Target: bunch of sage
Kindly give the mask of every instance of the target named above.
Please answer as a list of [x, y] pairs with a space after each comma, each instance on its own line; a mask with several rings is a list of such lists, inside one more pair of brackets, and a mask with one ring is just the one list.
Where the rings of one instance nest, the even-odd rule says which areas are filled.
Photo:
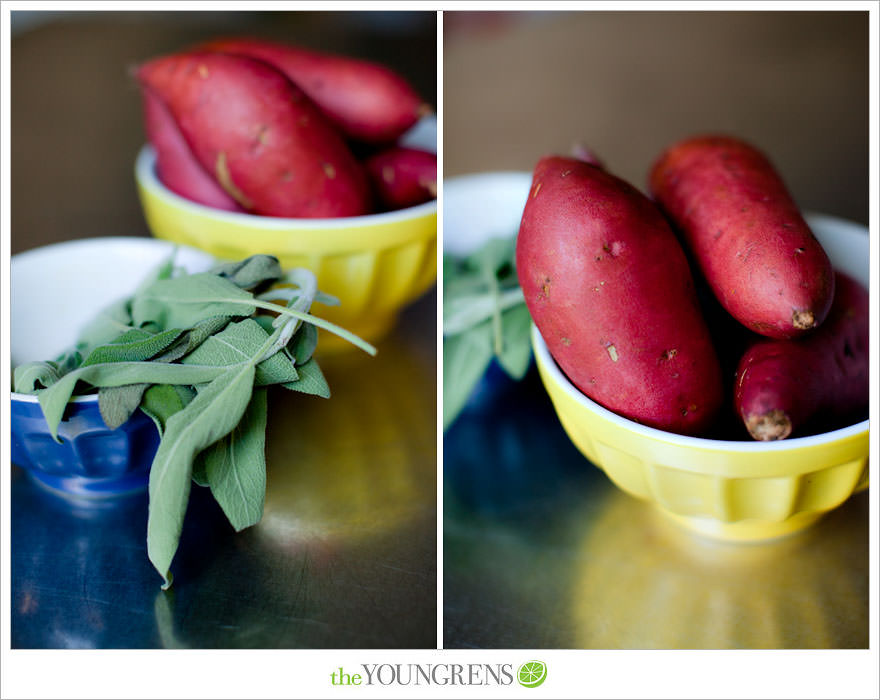
[[100, 413], [110, 429], [122, 425], [138, 408], [154, 420], [161, 439], [149, 473], [148, 556], [164, 580], [163, 589], [171, 585], [170, 565], [177, 550], [192, 481], [208, 487], [237, 532], [258, 522], [262, 516], [266, 485], [264, 444], [267, 419], [267, 389], [270, 385], [327, 398], [330, 390], [313, 355], [321, 326], [375, 355], [375, 348], [341, 328], [309, 313], [314, 301], [335, 305], [339, 301], [319, 291], [314, 274], [304, 268], [283, 271], [276, 257], [259, 254], [238, 262], [223, 263], [204, 273], [188, 274], [174, 265], [173, 256], [151, 273], [130, 297], [109, 305], [83, 330], [74, 348], [54, 361], [29, 363], [15, 368], [14, 387], [17, 392], [36, 394], [53, 438], [59, 442], [57, 430], [71, 395], [97, 390]]
[[444, 430], [452, 424], [464, 407], [471, 394], [494, 358], [512, 379], [519, 381], [528, 370], [531, 357], [529, 331], [531, 321], [515, 271], [515, 236], [492, 238], [478, 250], [465, 257], [443, 256], [443, 410]]

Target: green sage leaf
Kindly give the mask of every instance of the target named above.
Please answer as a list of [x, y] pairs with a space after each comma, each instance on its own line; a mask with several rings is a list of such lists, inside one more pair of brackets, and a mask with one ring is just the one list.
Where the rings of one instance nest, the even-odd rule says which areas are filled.
[[269, 255], [257, 254], [240, 261], [223, 263], [212, 268], [211, 273], [227, 279], [240, 288], [253, 291], [259, 288], [268, 286], [282, 278], [284, 273], [277, 258]]
[[138, 408], [142, 400], [145, 391], [150, 385], [146, 383], [138, 383], [112, 387], [104, 387], [99, 390], [98, 395], [99, 411], [107, 427], [111, 429], [118, 428], [127, 421]]
[[171, 279], [158, 280], [149, 285], [133, 298], [131, 306], [132, 321], [137, 325], [154, 320], [164, 329], [175, 328], [191, 328], [206, 318], [214, 316], [251, 316], [257, 308], [253, 304], [253, 295], [239, 287], [229, 280], [210, 273], [200, 273]]
[[190, 490], [193, 460], [198, 453], [231, 431], [241, 419], [251, 398], [255, 375], [255, 368], [252, 362], [227, 369], [202, 389], [186, 407], [172, 415], [167, 421], [164, 434], [151, 467], [149, 487], [149, 509], [147, 531], [148, 556], [156, 569], [164, 579], [163, 588], [167, 589], [171, 584], [170, 566], [177, 549]]
[[226, 367], [171, 364], [148, 362], [134, 362], [130, 363], [112, 363], [82, 367], [62, 377], [51, 386], [37, 393], [52, 438], [58, 441], [57, 430], [65, 408], [78, 381], [82, 381], [97, 387], [114, 386], [141, 383], [162, 383], [191, 385], [211, 382], [226, 371]]
[[301, 326], [292, 339], [289, 345], [294, 362], [298, 366], [304, 364], [310, 360], [317, 346], [318, 340], [318, 330], [314, 325], [306, 323]]
[[202, 458], [201, 454], [198, 454], [194, 460], [193, 464], [191, 477], [193, 482], [202, 487], [210, 487], [208, 480], [205, 462]]
[[57, 358], [55, 362], [59, 372], [62, 376], [82, 365], [83, 361], [82, 353], [75, 349], [64, 353]]
[[161, 437], [164, 433], [165, 427], [169, 418], [189, 404], [196, 395], [196, 391], [189, 386], [184, 385], [154, 384], [145, 391], [140, 407], [154, 422]]
[[233, 317], [229, 316], [214, 316], [203, 319], [191, 328], [186, 330], [176, 341], [160, 354], [153, 357], [153, 361], [162, 362], [174, 362], [186, 356], [203, 343], [209, 337], [220, 331], [230, 323]]
[[[229, 324], [223, 331], [210, 337], [201, 345], [182, 360], [182, 364], [191, 364], [211, 366], [228, 366], [250, 360], [270, 336], [253, 318]], [[257, 386], [295, 381], [299, 375], [293, 365], [280, 354], [276, 354], [257, 364], [256, 381]]]
[[322, 371], [313, 357], [304, 364], [297, 367], [299, 378], [297, 381], [289, 382], [282, 385], [284, 388], [302, 393], [314, 395], [324, 398], [330, 398], [330, 390]]
[[499, 362], [511, 378], [518, 381], [524, 377], [528, 369], [531, 358], [531, 345], [530, 338], [531, 318], [525, 303], [504, 311], [502, 315], [502, 330], [503, 346], [502, 351], [498, 357]]
[[116, 362], [134, 362], [148, 360], [164, 350], [178, 339], [185, 332], [180, 329], [173, 329], [154, 334], [144, 330], [135, 328], [127, 331], [110, 343], [95, 347], [83, 361], [82, 366]]
[[266, 332], [270, 334], [274, 332], [275, 328], [273, 324], [275, 317], [270, 316], [261, 314], [259, 314], [252, 317], [252, 319], [260, 325]]
[[13, 373], [13, 386], [15, 392], [26, 394], [36, 394], [39, 390], [50, 387], [58, 381], [62, 375], [56, 363], [49, 361], [36, 361], [23, 364], [16, 367]]
[[267, 417], [267, 389], [255, 389], [246, 411], [239, 422], [231, 432], [201, 452], [196, 461], [204, 466], [204, 475], [215, 499], [221, 507], [230, 522], [237, 532], [257, 523], [262, 518], [266, 485], [265, 440]]
[[444, 430], [453, 422], [463, 408], [474, 388], [484, 373], [493, 356], [493, 336], [491, 323], [486, 321], [467, 332], [443, 338], [443, 410]]

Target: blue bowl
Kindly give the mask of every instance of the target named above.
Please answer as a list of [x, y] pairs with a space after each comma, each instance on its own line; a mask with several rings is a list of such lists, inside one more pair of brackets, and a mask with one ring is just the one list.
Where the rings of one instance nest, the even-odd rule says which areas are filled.
[[76, 496], [98, 497], [122, 495], [143, 490], [148, 486], [150, 467], [159, 443], [159, 434], [152, 420], [139, 410], [121, 427], [111, 430], [106, 426], [99, 412], [97, 396], [78, 397], [69, 403], [57, 433], [62, 442], [58, 444], [51, 436], [40, 406], [35, 396], [13, 394], [10, 417], [12, 435], [11, 448], [11, 461], [24, 469], [35, 479], [51, 489]]
[[[52, 359], [72, 345], [83, 326], [111, 301], [129, 296], [152, 269], [174, 253], [174, 262], [192, 272], [202, 271], [214, 264], [214, 257], [200, 251], [149, 238], [129, 237], [111, 237], [76, 240], [29, 250], [11, 257], [10, 353], [13, 366], [29, 361]], [[11, 403], [11, 460], [37, 481], [55, 491], [74, 497], [99, 498], [141, 491], [148, 485], [150, 467], [159, 443], [159, 434], [152, 420], [139, 410], [123, 425], [111, 431], [100, 416], [97, 394], [75, 397], [68, 404], [58, 430], [60, 444], [52, 438], [36, 396], [12, 392]]]

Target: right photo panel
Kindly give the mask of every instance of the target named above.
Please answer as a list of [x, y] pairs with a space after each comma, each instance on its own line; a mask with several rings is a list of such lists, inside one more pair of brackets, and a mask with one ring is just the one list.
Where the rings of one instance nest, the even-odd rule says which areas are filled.
[[[868, 648], [868, 577], [869, 12], [449, 12], [443, 12], [443, 598], [444, 648], [597, 649]], [[532, 661], [519, 680], [534, 687], [547, 675], [542, 663]]]

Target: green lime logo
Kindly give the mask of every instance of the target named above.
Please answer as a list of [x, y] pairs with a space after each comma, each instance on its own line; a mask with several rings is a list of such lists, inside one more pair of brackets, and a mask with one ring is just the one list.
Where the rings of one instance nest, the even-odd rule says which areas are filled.
[[518, 681], [523, 687], [530, 688], [534, 688], [539, 686], [545, 681], [547, 673], [546, 664], [540, 661], [528, 661], [521, 665], [518, 670]]

